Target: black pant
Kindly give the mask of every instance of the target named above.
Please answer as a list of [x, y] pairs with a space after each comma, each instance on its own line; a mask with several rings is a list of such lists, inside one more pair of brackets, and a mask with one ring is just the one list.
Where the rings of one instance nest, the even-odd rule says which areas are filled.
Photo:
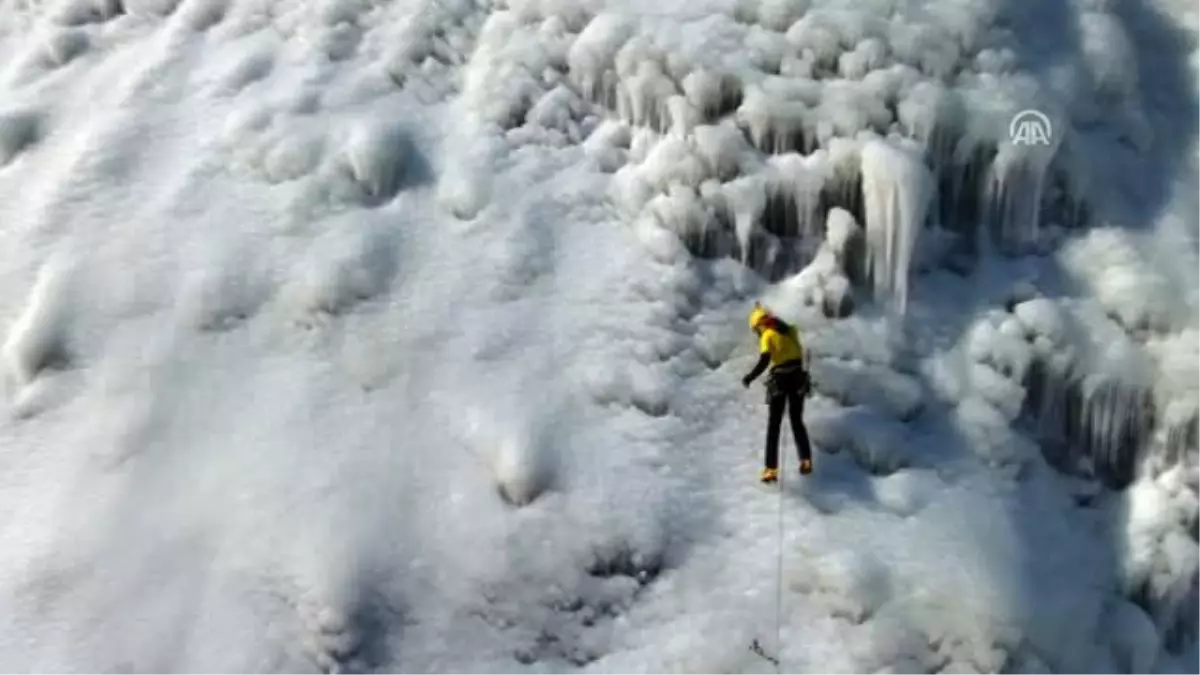
[[778, 469], [778, 452], [779, 438], [785, 407], [787, 408], [798, 454], [801, 460], [811, 459], [811, 450], [807, 433], [803, 420], [803, 411], [806, 383], [806, 374], [780, 372], [776, 378], [775, 386], [767, 388], [770, 392], [768, 400], [769, 414], [765, 453], [765, 467], [773, 469]]

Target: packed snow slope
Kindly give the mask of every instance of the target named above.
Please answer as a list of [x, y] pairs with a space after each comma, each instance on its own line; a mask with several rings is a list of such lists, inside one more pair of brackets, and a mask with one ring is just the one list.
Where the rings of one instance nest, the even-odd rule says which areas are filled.
[[[0, 309], [4, 397], [0, 429], [0, 671], [220, 671], [761, 672], [775, 668], [751, 643], [792, 672], [1197, 671], [1197, 652], [1197, 6], [1188, 0], [744, 0], [411, 0], [0, 0]], [[744, 318], [756, 298], [798, 324], [810, 350], [816, 389], [805, 414], [817, 449], [814, 475], [799, 479], [789, 438], [780, 489], [757, 486], [765, 412], [761, 393], [737, 386], [755, 358]], [[1052, 123], [1049, 145], [1013, 145], [1008, 121], [1023, 109], [1041, 110]]]

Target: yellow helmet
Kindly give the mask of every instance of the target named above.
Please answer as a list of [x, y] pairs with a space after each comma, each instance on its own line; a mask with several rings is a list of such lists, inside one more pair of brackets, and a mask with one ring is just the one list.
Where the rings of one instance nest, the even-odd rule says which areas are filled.
[[771, 316], [769, 311], [764, 307], [760, 303], [756, 302], [752, 311], [749, 316], [749, 325], [751, 330], [754, 331], [758, 329], [761, 323]]

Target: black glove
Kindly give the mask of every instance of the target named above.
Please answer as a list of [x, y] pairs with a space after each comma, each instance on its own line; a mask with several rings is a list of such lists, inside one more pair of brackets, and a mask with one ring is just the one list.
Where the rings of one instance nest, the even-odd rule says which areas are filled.
[[743, 379], [743, 384], [747, 389], [753, 381], [755, 379], [766, 371], [770, 362], [769, 355], [764, 353], [760, 355], [758, 361], [755, 366]]

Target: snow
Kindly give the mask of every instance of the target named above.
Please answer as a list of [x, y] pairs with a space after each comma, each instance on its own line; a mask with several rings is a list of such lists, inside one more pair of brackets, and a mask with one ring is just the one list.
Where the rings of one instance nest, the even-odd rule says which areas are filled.
[[68, 262], [57, 260], [46, 263], [40, 270], [24, 309], [9, 331], [3, 350], [8, 377], [18, 386], [31, 385], [41, 372], [68, 359], [68, 324], [70, 320], [70, 270]]
[[1079, 283], [1087, 286], [1092, 294], [1129, 329], [1149, 328], [1166, 328], [1177, 310], [1172, 304], [1180, 297], [1171, 291], [1167, 278], [1147, 264], [1135, 240], [1114, 227], [1093, 230], [1064, 246], [1061, 253], [1065, 269], [1076, 277]]
[[413, 156], [415, 151], [404, 129], [381, 121], [367, 120], [353, 128], [345, 142], [341, 144], [345, 149], [346, 156], [345, 160], [353, 178], [360, 184], [369, 199], [377, 201], [389, 199], [401, 188], [411, 172], [415, 170]]
[[878, 365], [817, 359], [811, 366], [813, 377], [822, 393], [840, 400], [848, 406], [864, 405], [901, 420], [911, 419], [919, 412], [924, 400], [920, 385], [909, 377]]
[[1099, 95], [1120, 99], [1129, 97], [1137, 87], [1137, 57], [1136, 52], [1118, 18], [1108, 11], [1085, 11], [1079, 15], [1079, 26], [1084, 60]]
[[1061, 344], [1066, 337], [1064, 319], [1060, 310], [1054, 302], [1047, 298], [1031, 298], [1014, 306], [1013, 312], [1016, 318], [1028, 332], [1038, 337], [1043, 337], [1047, 339], [1053, 344]]
[[[0, 371], [0, 670], [769, 672], [775, 666], [749, 650], [754, 640], [788, 672], [1196, 671], [1200, 374], [1197, 273], [1196, 10], [1192, 3], [762, 0], [637, 3], [620, 0], [405, 1], [87, 0], [0, 3]], [[804, 406], [816, 472], [800, 478], [790, 431], [783, 429], [781, 486], [757, 485], [766, 412], [760, 391], [737, 386], [758, 355], [745, 314], [760, 299], [798, 328], [812, 365], [813, 391]], [[1007, 138], [1010, 115], [1026, 107], [1052, 112], [1056, 139], [1050, 148], [1016, 148]]]

